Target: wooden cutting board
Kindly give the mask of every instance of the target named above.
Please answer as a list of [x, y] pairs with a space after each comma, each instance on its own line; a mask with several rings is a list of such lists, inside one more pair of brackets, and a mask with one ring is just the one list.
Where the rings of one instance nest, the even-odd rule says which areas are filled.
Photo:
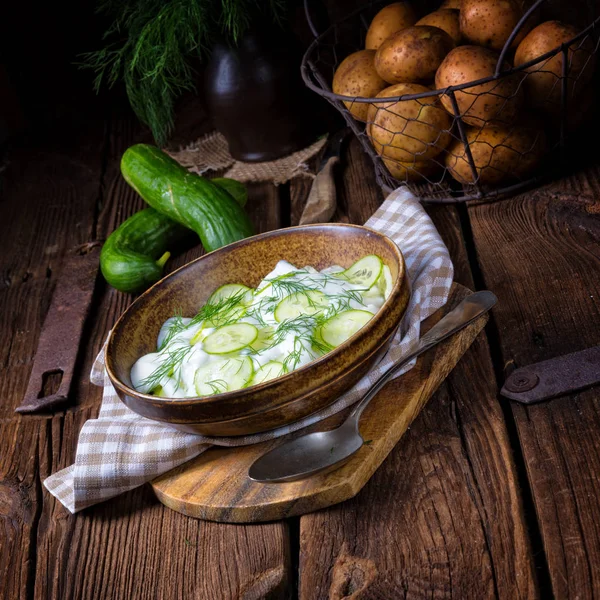
[[[365, 410], [360, 421], [360, 432], [366, 443], [347, 463], [337, 470], [295, 482], [275, 484], [265, 484], [252, 481], [246, 476], [250, 465], [265, 452], [280, 443], [281, 439], [239, 448], [211, 448], [198, 457], [154, 480], [151, 484], [159, 500], [168, 507], [189, 516], [218, 522], [243, 523], [269, 521], [307, 513], [341, 502], [356, 495], [370, 478], [444, 379], [454, 367], [487, 322], [487, 314], [419, 358], [416, 366], [406, 374], [390, 382], [371, 402]], [[424, 323], [423, 331], [427, 330], [471, 292], [458, 284], [454, 284], [448, 304]], [[346, 416], [349, 409], [300, 432], [331, 429], [338, 425]]]

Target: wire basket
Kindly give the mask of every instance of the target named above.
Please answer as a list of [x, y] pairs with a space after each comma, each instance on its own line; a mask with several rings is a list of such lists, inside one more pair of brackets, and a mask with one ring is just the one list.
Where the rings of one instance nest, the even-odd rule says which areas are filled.
[[[346, 16], [319, 35], [314, 26], [305, 0], [306, 16], [315, 38], [306, 51], [301, 64], [302, 77], [309, 88], [329, 101], [342, 115], [374, 163], [376, 179], [381, 187], [392, 189], [406, 183], [423, 202], [452, 203], [473, 200], [484, 202], [499, 199], [558, 173], [567, 162], [569, 142], [594, 105], [593, 71], [599, 44], [600, 20], [593, 0], [568, 13], [579, 18], [580, 34], [550, 51], [514, 68], [508, 61], [515, 49], [510, 47], [524, 25], [543, 10], [552, 18], [552, 0], [538, 0], [527, 10], [498, 54], [493, 74], [484, 78], [438, 89], [431, 82], [420, 85], [409, 84], [386, 88], [376, 97], [348, 96], [335, 93], [331, 89], [334, 75], [341, 62], [349, 55], [365, 48], [365, 36], [372, 18], [388, 1], [373, 1]], [[493, 106], [493, 118], [486, 120], [478, 108]], [[540, 75], [546, 77], [541, 96], [538, 84]], [[556, 74], [556, 60], [562, 61]]]

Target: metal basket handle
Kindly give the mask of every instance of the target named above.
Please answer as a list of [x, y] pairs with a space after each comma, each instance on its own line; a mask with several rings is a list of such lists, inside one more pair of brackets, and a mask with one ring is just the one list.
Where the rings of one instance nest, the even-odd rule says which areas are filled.
[[[332, 24], [329, 17], [325, 3], [323, 0], [303, 0], [305, 16], [310, 30], [315, 39], [324, 33]], [[320, 9], [319, 11], [316, 10], [317, 4]]]
[[499, 77], [502, 69], [502, 65], [507, 54], [514, 40], [531, 15], [545, 0], [536, 0], [532, 6], [528, 9], [518, 22], [511, 33], [504, 45], [497, 62], [495, 72], [495, 77]]

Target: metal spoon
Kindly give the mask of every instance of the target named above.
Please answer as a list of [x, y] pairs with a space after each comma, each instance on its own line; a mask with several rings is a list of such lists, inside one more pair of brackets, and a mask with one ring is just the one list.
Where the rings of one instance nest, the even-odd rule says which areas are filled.
[[398, 360], [396, 364], [378, 379], [364, 397], [354, 408], [342, 425], [331, 431], [310, 433], [286, 442], [268, 452], [254, 462], [249, 469], [249, 477], [256, 481], [273, 483], [291, 481], [304, 478], [313, 474], [338, 467], [360, 449], [364, 443], [359, 431], [359, 418], [370, 401], [397, 372], [402, 367], [418, 356], [458, 331], [491, 309], [498, 302], [496, 297], [491, 291], [481, 291], [468, 296], [454, 309], [444, 317], [423, 336], [414, 350], [408, 355]]

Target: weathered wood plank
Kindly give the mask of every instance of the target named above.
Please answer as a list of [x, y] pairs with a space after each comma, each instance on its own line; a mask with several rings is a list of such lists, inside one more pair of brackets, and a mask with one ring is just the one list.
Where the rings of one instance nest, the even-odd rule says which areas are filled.
[[[503, 365], [521, 366], [582, 349], [597, 344], [600, 338], [600, 224], [598, 220], [600, 185], [600, 170], [596, 167], [509, 201], [469, 209], [477, 256], [485, 284], [498, 294], [499, 303], [493, 314], [496, 325]], [[558, 598], [587, 598], [600, 594], [600, 500], [597, 493], [600, 476], [600, 448], [597, 442], [600, 431], [600, 395], [597, 388], [530, 407], [511, 404], [534, 501], [554, 595]]]
[[61, 267], [63, 253], [73, 246], [92, 239], [101, 183], [103, 142], [106, 134], [103, 122], [90, 121], [88, 125], [59, 137], [40, 138], [10, 151], [4, 172], [0, 201], [0, 336], [4, 342], [0, 349], [0, 561], [0, 596], [11, 599], [32, 596], [37, 557], [36, 538], [42, 503], [42, 493], [38, 466], [46, 451], [46, 418], [16, 416], [13, 411], [21, 403], [31, 369], [39, 335]]
[[[288, 528], [283, 522], [252, 527], [219, 525], [197, 521], [165, 509], [148, 488], [142, 488], [72, 517], [44, 490], [44, 505], [37, 538], [39, 555], [35, 580], [35, 596], [39, 598], [191, 598], [222, 599], [287, 597], [290, 576]], [[94, 313], [93, 323], [85, 342], [85, 360], [78, 384], [78, 405], [74, 410], [55, 416], [49, 424], [49, 441], [40, 451], [42, 467], [41, 478], [73, 462], [78, 432], [86, 419], [96, 414], [99, 404], [100, 391], [88, 382], [89, 366], [114, 322], [131, 301], [132, 297], [103, 286]], [[124, 149], [138, 139], [137, 129], [127, 121], [116, 121], [111, 134], [104, 188], [105, 192], [97, 227], [99, 236], [105, 237], [128, 216], [143, 206], [143, 201], [124, 183], [117, 164]], [[279, 202], [276, 187], [261, 185], [251, 186], [249, 208], [258, 231], [276, 228], [279, 222]], [[192, 242], [184, 253], [169, 262], [168, 269], [174, 268], [202, 254], [201, 246]]]
[[[300, 598], [420, 598], [424, 597], [497, 598], [536, 598], [537, 591], [525, 521], [510, 446], [501, 408], [496, 398], [496, 385], [486, 338], [479, 337], [373, 478], [356, 498], [336, 507], [301, 518]], [[368, 163], [355, 156], [351, 164], [352, 176], [345, 180], [344, 195], [352, 222], [364, 222], [380, 202]], [[457, 279], [468, 286], [473, 284], [455, 208], [432, 208], [431, 213], [451, 251], [457, 270]]]
[[2, 249], [0, 260], [0, 331], [5, 342], [0, 348], [0, 418], [12, 418], [14, 408], [20, 404], [25, 391], [40, 331], [61, 267], [62, 257], [67, 249], [91, 239], [100, 188], [104, 131], [103, 124], [92, 123], [88, 128], [72, 133], [68, 139], [42, 139], [26, 148], [17, 148], [9, 154], [6, 170], [2, 173], [3, 186], [0, 204], [0, 242]]
[[[38, 527], [37, 544], [38, 555], [35, 588], [35, 598], [91, 598], [204, 598], [214, 600], [241, 598], [285, 597], [288, 581], [289, 545], [285, 526], [268, 525], [251, 528], [232, 526], [221, 527], [188, 518], [168, 510], [158, 503], [148, 488], [140, 488], [112, 501], [72, 516], [57, 502], [47, 494]], [[82, 410], [55, 417], [46, 423], [45, 432], [50, 452], [39, 456], [41, 478], [73, 462], [76, 436], [84, 421], [91, 416], [91, 410]]]
[[[495, 378], [487, 340], [479, 340], [484, 347], [477, 363], [455, 369], [448, 379], [449, 388], [457, 403], [457, 420], [472, 472], [477, 483], [477, 492], [480, 498], [479, 510], [483, 515], [486, 531], [486, 540], [492, 555], [498, 596], [506, 598], [523, 598], [536, 597], [539, 593], [525, 515], [516, 468], [512, 455], [511, 441], [505, 425], [505, 419], [494, 384]], [[428, 206], [428, 211], [450, 252], [455, 269], [455, 280], [476, 290], [470, 266], [459, 216], [459, 210], [454, 206]]]
[[0, 587], [0, 596], [8, 600], [12, 598], [25, 598], [32, 590], [32, 576], [35, 563], [36, 545], [35, 532], [41, 506], [41, 496], [40, 483], [37, 475], [38, 459], [38, 439], [39, 421], [29, 422], [23, 419], [11, 419], [0, 424], [0, 579], [3, 583]]
[[[535, 598], [536, 590], [524, 524], [501, 413], [489, 414], [487, 410], [495, 396], [487, 380], [483, 380], [481, 365], [489, 362], [485, 338], [478, 338], [444, 386], [430, 402], [370, 482], [356, 498], [340, 506], [301, 518], [301, 598], [327, 597], [339, 599], [361, 590], [360, 598], [412, 598], [435, 597], [482, 598]], [[488, 365], [483, 374], [493, 376]]]

